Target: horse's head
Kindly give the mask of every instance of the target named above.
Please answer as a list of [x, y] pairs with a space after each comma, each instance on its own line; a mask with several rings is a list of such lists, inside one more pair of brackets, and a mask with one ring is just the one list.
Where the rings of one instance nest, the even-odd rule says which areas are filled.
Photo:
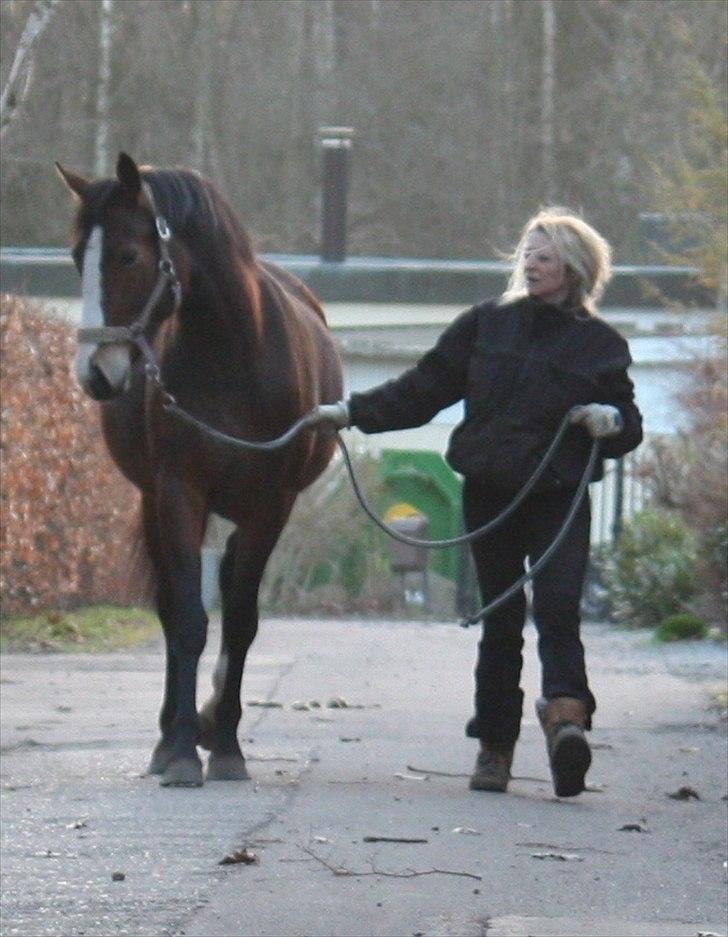
[[137, 342], [149, 338], [159, 324], [172, 313], [179, 301], [178, 268], [183, 261], [179, 247], [172, 247], [166, 222], [158, 215], [150, 187], [132, 158], [122, 152], [118, 160], [115, 179], [90, 181], [56, 164], [59, 173], [80, 204], [75, 219], [72, 256], [82, 278], [83, 311], [76, 365], [77, 376], [85, 391], [96, 400], [107, 400], [122, 394], [129, 388], [134, 364], [138, 357]]

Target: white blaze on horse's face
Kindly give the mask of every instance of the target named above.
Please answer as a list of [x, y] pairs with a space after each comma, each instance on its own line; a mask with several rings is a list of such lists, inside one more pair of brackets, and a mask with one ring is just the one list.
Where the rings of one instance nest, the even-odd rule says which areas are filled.
[[[131, 350], [127, 342], [116, 342], [97, 345], [86, 343], [79, 345], [75, 363], [77, 377], [84, 390], [95, 399], [107, 399], [128, 390], [131, 373]], [[103, 229], [99, 226], [95, 226], [90, 233], [84, 255], [82, 270], [82, 328], [104, 327], [102, 277]]]

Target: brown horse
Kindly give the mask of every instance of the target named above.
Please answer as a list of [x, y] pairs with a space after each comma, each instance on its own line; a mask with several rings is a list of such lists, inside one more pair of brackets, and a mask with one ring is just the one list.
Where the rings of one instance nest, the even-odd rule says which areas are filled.
[[[236, 448], [165, 407], [173, 397], [181, 411], [227, 435], [265, 441], [280, 434], [316, 405], [341, 399], [341, 364], [318, 301], [300, 281], [277, 267], [257, 260], [238, 219], [214, 186], [193, 172], [140, 168], [123, 152], [118, 159], [116, 179], [91, 181], [57, 166], [79, 203], [73, 230], [73, 256], [83, 280], [83, 326], [76, 366], [83, 388], [100, 403], [104, 437], [117, 466], [141, 491], [143, 535], [157, 580], [157, 607], [166, 642], [166, 682], [160, 717], [161, 736], [147, 770], [161, 776], [161, 785], [199, 786], [203, 776], [197, 745], [210, 750], [207, 779], [236, 780], [249, 777], [236, 734], [241, 715], [240, 688], [246, 655], [258, 628], [258, 591], [264, 569], [299, 493], [323, 471], [333, 452], [334, 440], [309, 429], [275, 452], [251, 452]], [[213, 694], [198, 715], [196, 707], [197, 670], [209, 623], [201, 600], [201, 545], [211, 511], [235, 523], [221, 565], [222, 643], [213, 678]]]

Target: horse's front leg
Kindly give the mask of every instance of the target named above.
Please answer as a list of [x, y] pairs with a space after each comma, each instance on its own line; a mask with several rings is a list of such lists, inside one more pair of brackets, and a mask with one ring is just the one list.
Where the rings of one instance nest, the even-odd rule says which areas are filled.
[[201, 599], [201, 567], [200, 550], [206, 515], [203, 501], [194, 491], [177, 479], [165, 478], [160, 481], [157, 492], [157, 515], [160, 555], [165, 593], [165, 633], [168, 657], [166, 702], [174, 699], [174, 709], [166, 714], [171, 720], [171, 725], [163, 726], [163, 735], [169, 739], [169, 759], [159, 781], [164, 786], [200, 786], [202, 782], [202, 765], [197, 752], [199, 729], [196, 708], [196, 690], [198, 663], [206, 642], [208, 620]]
[[144, 540], [156, 579], [156, 608], [165, 637], [166, 667], [163, 701], [159, 717], [161, 737], [154, 749], [147, 770], [147, 774], [162, 775], [173, 755], [173, 728], [176, 709], [177, 680], [175, 659], [171, 646], [170, 638], [174, 628], [174, 617], [170, 602], [170, 590], [168, 585], [166, 568], [162, 561], [156, 498], [146, 492], [142, 500], [141, 512]]

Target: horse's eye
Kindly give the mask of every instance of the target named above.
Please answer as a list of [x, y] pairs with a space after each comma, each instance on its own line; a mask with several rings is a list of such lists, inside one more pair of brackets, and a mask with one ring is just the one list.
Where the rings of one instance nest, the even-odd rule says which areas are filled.
[[130, 267], [134, 265], [138, 258], [138, 251], [134, 247], [120, 251], [118, 257], [120, 264], [126, 267]]

